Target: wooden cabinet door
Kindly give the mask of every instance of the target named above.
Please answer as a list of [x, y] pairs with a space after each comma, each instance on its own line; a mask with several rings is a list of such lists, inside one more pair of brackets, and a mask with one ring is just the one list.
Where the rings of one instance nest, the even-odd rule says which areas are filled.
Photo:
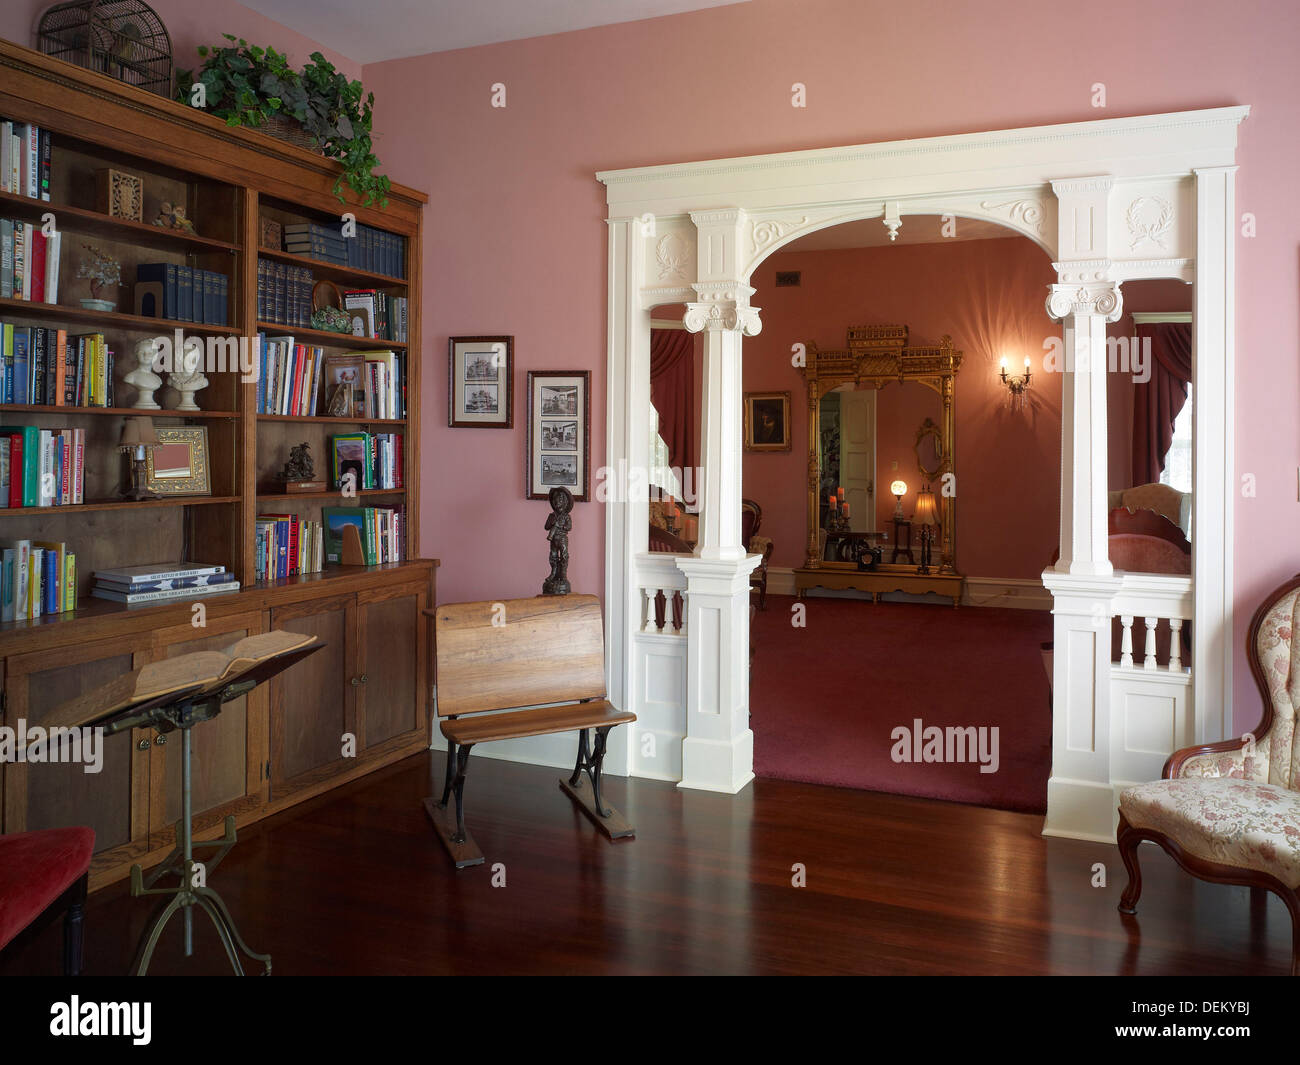
[[359, 750], [370, 752], [386, 745], [404, 745], [426, 731], [428, 653], [425, 616], [421, 612], [428, 604], [428, 584], [414, 582], [358, 592], [358, 702]]
[[337, 773], [354, 759], [344, 757], [347, 736], [357, 737], [355, 679], [359, 679], [356, 668], [356, 602], [352, 594], [284, 606], [271, 611], [271, 628], [316, 635], [326, 646], [270, 681], [271, 749], [271, 801], [275, 801]]
[[[267, 688], [264, 684], [247, 695], [225, 704], [217, 717], [193, 727], [191, 735], [192, 807], [196, 832], [221, 822], [227, 814], [236, 814], [260, 804], [268, 784], [265, 773], [268, 747]], [[256, 610], [230, 616], [210, 619], [204, 627], [181, 626], [154, 632], [154, 656], [168, 658], [199, 651], [224, 650], [242, 638], [262, 631], [263, 615]], [[164, 828], [169, 847], [172, 841], [171, 829], [182, 815], [181, 761], [182, 749], [180, 732], [166, 734], [151, 732], [151, 824], [155, 832]]]
[[[102, 868], [147, 852], [150, 826], [150, 772], [151, 730], [138, 729], [110, 736], [100, 737], [101, 762], [99, 772], [86, 772], [87, 764], [62, 761], [11, 763], [4, 765], [3, 832], [9, 833], [78, 825], [90, 826], [95, 832], [96, 868]], [[38, 727], [52, 710], [145, 664], [149, 656], [149, 633], [134, 636], [93, 641], [70, 647], [12, 656], [6, 660], [4, 725], [16, 729]]]

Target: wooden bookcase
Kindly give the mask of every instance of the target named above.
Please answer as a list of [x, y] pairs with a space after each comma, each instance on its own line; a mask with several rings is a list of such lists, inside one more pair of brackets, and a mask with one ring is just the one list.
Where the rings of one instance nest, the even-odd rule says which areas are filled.
[[[159, 657], [230, 645], [243, 635], [280, 628], [319, 633], [329, 648], [195, 729], [197, 834], [217, 835], [225, 815], [248, 823], [428, 746], [430, 633], [421, 611], [434, 603], [437, 560], [419, 559], [420, 288], [422, 192], [394, 185], [385, 208], [340, 203], [332, 191], [339, 168], [323, 157], [17, 45], [0, 40], [0, 117], [37, 123], [52, 133], [51, 200], [0, 194], [0, 217], [39, 223], [49, 211], [63, 239], [58, 305], [0, 299], [0, 321], [103, 334], [119, 358], [114, 408], [0, 405], [0, 424], [85, 429], [85, 504], [0, 510], [0, 539], [64, 540], [77, 555], [78, 605], [70, 612], [0, 625], [1, 725], [34, 724], [55, 705]], [[330, 351], [390, 349], [404, 353], [406, 416], [398, 420], [260, 415], [256, 384], [235, 373], [208, 373], [198, 412], [152, 411], [154, 425], [204, 425], [208, 431], [212, 494], [134, 503], [121, 499], [125, 467], [116, 445], [135, 392], [120, 381], [135, 341], [181, 328], [187, 336], [255, 338], [259, 331], [287, 334]], [[65, 824], [90, 824], [98, 833], [92, 887], [124, 877], [133, 863], [152, 864], [170, 850], [179, 807], [177, 743], [142, 729], [107, 739], [102, 772], [88, 775], [80, 765], [0, 764], [0, 831], [7, 833]], [[405, 516], [405, 561], [370, 567], [327, 566], [323, 572], [257, 583], [255, 521], [260, 512], [289, 512], [318, 521], [323, 506], [399, 504]], [[360, 339], [257, 321], [258, 258], [311, 267], [315, 279], [408, 297], [407, 342]], [[329, 434], [367, 428], [404, 434], [403, 488], [361, 491], [356, 501], [332, 491], [288, 496], [273, 483], [293, 444], [309, 442], [319, 477], [327, 480]], [[405, 277], [389, 277], [259, 247], [259, 219], [337, 222], [345, 210], [365, 225], [405, 237]], [[96, 569], [179, 559], [225, 564], [237, 574], [242, 591], [195, 601], [130, 608], [89, 596]], [[136, 316], [131, 293], [137, 263], [168, 262], [224, 273], [230, 285], [226, 325], [198, 325]], [[122, 281], [112, 313], [82, 309], [77, 298], [88, 294], [74, 275], [83, 243], [94, 243], [122, 261]], [[111, 218], [96, 203], [94, 171], [107, 166], [144, 178], [144, 222]], [[195, 234], [150, 225], [161, 201], [185, 204]], [[195, 627], [192, 602], [204, 603], [206, 624]], [[156, 395], [165, 407], [176, 401], [164, 388]]]

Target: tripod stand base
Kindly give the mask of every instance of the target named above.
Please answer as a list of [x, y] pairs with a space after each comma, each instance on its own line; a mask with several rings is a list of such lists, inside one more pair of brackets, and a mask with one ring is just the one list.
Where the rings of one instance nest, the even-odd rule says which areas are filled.
[[272, 956], [255, 952], [242, 940], [223, 901], [215, 891], [205, 887], [179, 890], [157, 915], [141, 940], [133, 970], [134, 975], [141, 976], [146, 975], [153, 952], [164, 929], [173, 915], [184, 910], [188, 920], [193, 906], [207, 914], [215, 926], [235, 975], [245, 975], [239, 956], [240, 952], [252, 960], [261, 962], [264, 968], [260, 975], [271, 975]]

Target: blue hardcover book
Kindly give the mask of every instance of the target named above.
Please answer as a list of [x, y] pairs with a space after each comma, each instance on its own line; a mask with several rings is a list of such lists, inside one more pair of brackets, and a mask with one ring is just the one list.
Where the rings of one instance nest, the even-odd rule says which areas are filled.
[[15, 619], [15, 550], [11, 548], [4, 548], [0, 558], [0, 622], [7, 622]]
[[152, 299], [146, 299], [142, 306], [142, 314], [147, 317], [174, 319], [178, 318], [177, 309], [178, 295], [177, 290], [178, 278], [176, 265], [172, 263], [155, 263], [137, 265], [137, 282], [158, 282], [163, 290], [163, 303], [161, 307], [154, 307]]
[[52, 614], [59, 613], [59, 578], [58, 569], [60, 561], [60, 553], [49, 549], [45, 549], [42, 556], [42, 566], [43, 570], [41, 591], [42, 595], [42, 611], [46, 614]]
[[194, 279], [194, 270], [187, 266], [177, 266], [177, 318], [182, 321], [189, 322], [195, 322]]
[[255, 363], [258, 369], [256, 409], [257, 413], [266, 413], [265, 401], [266, 395], [266, 333], [262, 331], [257, 334], [256, 341]]
[[215, 324], [228, 325], [229, 321], [228, 303], [229, 279], [226, 274], [217, 273], [217, 315]]
[[14, 390], [15, 402], [22, 404], [31, 404], [30, 348], [31, 342], [31, 327], [15, 327], [13, 344], [14, 356]]

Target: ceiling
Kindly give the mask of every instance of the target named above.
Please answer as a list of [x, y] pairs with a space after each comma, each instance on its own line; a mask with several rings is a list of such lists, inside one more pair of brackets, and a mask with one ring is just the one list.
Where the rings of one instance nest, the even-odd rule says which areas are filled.
[[881, 218], [858, 220], [816, 231], [798, 239], [781, 248], [780, 252], [824, 250], [904, 245], [1011, 238], [1022, 235], [1016, 231], [996, 223], [976, 219], [956, 218], [954, 235], [945, 236], [941, 216], [915, 216], [903, 215], [896, 241], [890, 242], [887, 228]]
[[361, 64], [565, 32], [747, 2], [743, 0], [370, 0], [369, 4], [349, 0], [257, 0], [257, 11]]

